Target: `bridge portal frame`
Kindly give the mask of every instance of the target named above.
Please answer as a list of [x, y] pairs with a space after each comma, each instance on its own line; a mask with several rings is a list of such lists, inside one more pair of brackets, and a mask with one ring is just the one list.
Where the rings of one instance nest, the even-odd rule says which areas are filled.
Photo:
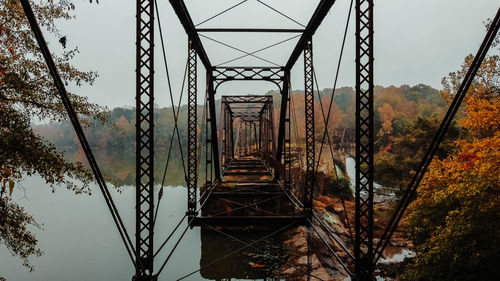
[[[290, 81], [290, 72], [300, 55], [304, 53], [305, 101], [306, 131], [306, 181], [304, 193], [304, 210], [307, 217], [312, 218], [312, 203], [313, 199], [315, 170], [314, 101], [314, 91], [312, 51], [312, 37], [336, 0], [321, 0], [304, 30], [258, 29], [246, 29], [242, 30], [228, 29], [211, 30], [215, 32], [303, 32], [285, 66], [277, 68], [269, 67], [213, 67], [208, 57], [198, 34], [206, 30], [197, 30], [191, 18], [183, 0], [169, 0], [188, 36], [190, 41], [190, 50], [195, 51], [207, 71], [207, 83], [209, 114], [211, 133], [210, 137], [212, 157], [209, 164], [213, 167], [216, 181], [221, 179], [221, 142], [215, 139], [222, 137], [223, 133], [217, 136], [217, 125], [215, 113], [215, 96], [218, 86], [224, 82], [241, 80], [245, 81], [256, 80], [273, 82], [279, 87], [282, 98], [278, 134], [278, 149], [275, 149], [274, 132], [271, 128], [273, 144], [272, 154], [275, 158], [275, 180], [280, 179], [278, 165], [284, 157], [283, 178], [285, 182], [287, 178], [285, 170], [290, 161], [286, 152], [290, 153], [290, 137], [286, 138], [286, 127], [290, 135], [289, 89]], [[229, 150], [234, 154], [233, 147], [226, 147], [232, 145], [233, 137], [233, 118], [229, 107], [222, 105], [221, 116], [224, 120], [224, 127], [230, 129], [227, 133], [229, 137], [225, 147], [226, 154]], [[259, 148], [263, 150], [262, 139], [270, 128], [265, 120], [274, 120], [272, 104], [269, 109], [264, 111], [260, 118], [260, 137]], [[368, 189], [369, 195], [368, 201], [373, 198], [373, 183]], [[191, 202], [196, 191], [196, 186], [192, 186], [195, 193], [189, 192], [188, 202]], [[357, 54], [359, 59], [359, 54], [361, 37], [357, 36]], [[363, 213], [356, 209], [356, 223]], [[357, 15], [360, 10], [361, 0], [357, 0]], [[361, 147], [360, 138], [356, 137], [357, 147]], [[355, 192], [357, 202], [364, 199], [359, 198], [359, 192]], [[196, 142], [189, 148], [197, 151]], [[368, 176], [374, 174], [372, 165], [369, 171]], [[361, 76], [361, 70], [357, 67], [357, 77]], [[356, 237], [361, 237], [360, 231], [357, 227]], [[357, 16], [357, 28], [362, 17]], [[357, 175], [357, 191], [359, 188], [360, 182]], [[357, 166], [357, 174], [363, 173], [359, 167]], [[189, 130], [195, 131], [196, 127], [189, 126]], [[373, 218], [372, 214], [368, 216], [373, 225]], [[360, 104], [362, 99], [357, 99], [357, 108]], [[373, 209], [373, 201], [367, 205]], [[369, 267], [367, 273], [371, 276], [372, 272]], [[368, 239], [372, 240], [372, 235], [368, 233]], [[197, 173], [195, 169], [193, 176], [197, 178]], [[365, 160], [357, 154], [357, 159]], [[368, 232], [372, 233], [372, 228], [367, 228]], [[368, 16], [371, 20], [371, 8]], [[373, 68], [369, 68], [369, 72], [370, 76]], [[373, 135], [369, 141], [373, 144]], [[356, 114], [357, 122], [360, 115]], [[373, 0], [363, 0], [368, 1], [372, 4]], [[372, 128], [373, 122], [369, 123]], [[358, 79], [356, 85], [360, 84]], [[289, 115], [287, 119], [287, 108]], [[192, 131], [187, 134], [191, 136]], [[373, 246], [370, 240], [369, 245]]]
[[[315, 163], [314, 109], [314, 80], [312, 54], [312, 38], [317, 29], [332, 7], [336, 0], [321, 0], [314, 12], [306, 27], [302, 30], [264, 29], [254, 29], [250, 28], [238, 30], [234, 29], [197, 29], [190, 16], [187, 8], [182, 0], [169, 0], [182, 25], [207, 72], [207, 83], [210, 125], [212, 130], [210, 139], [213, 157], [210, 163], [213, 167], [216, 181], [221, 179], [222, 155], [222, 142], [215, 138], [222, 138], [224, 134], [222, 126], [232, 129], [234, 120], [228, 106], [221, 106], [221, 128], [220, 133], [217, 137], [217, 125], [215, 113], [215, 96], [217, 88], [224, 82], [233, 81], [252, 81], [256, 80], [273, 82], [279, 87], [282, 99], [281, 104], [277, 143], [277, 148], [272, 152], [275, 157], [275, 180], [280, 180], [280, 171], [278, 165], [284, 157], [283, 174], [283, 180], [290, 179], [290, 173], [286, 176], [286, 167], [290, 168], [290, 160], [289, 156], [290, 150], [290, 99], [289, 94], [290, 72], [301, 54], [304, 53], [305, 101], [306, 131], [306, 183], [304, 193], [304, 211], [308, 217], [312, 219], [312, 204], [314, 191]], [[302, 34], [285, 65], [281, 67], [216, 67], [212, 66], [197, 32], [301, 32]], [[261, 116], [259, 140], [259, 148], [264, 150], [262, 139], [267, 130], [261, 131], [266, 125]], [[225, 151], [232, 151], [233, 148], [226, 147], [232, 144], [232, 132], [226, 132], [230, 137], [225, 145]], [[274, 110], [268, 110], [268, 119], [274, 119], [272, 115]], [[288, 138], [286, 137], [288, 127]]]
[[[273, 99], [271, 95], [231, 95], [231, 96], [221, 96], [221, 120], [223, 120], [223, 125], [221, 124], [219, 132], [220, 141], [219, 142], [220, 151], [221, 167], [225, 167], [233, 159], [235, 146], [234, 141], [234, 121], [237, 117], [243, 122], [252, 122], [254, 127], [254, 133], [258, 144], [257, 147], [266, 158], [268, 162], [274, 161], [274, 157], [276, 149], [276, 145], [274, 133], [272, 129], [274, 127], [273, 122]], [[235, 109], [240, 109], [245, 107], [233, 107], [240, 104], [259, 104], [263, 105], [257, 111], [243, 112], [239, 112]], [[257, 123], [259, 128], [259, 133], [257, 138]]]

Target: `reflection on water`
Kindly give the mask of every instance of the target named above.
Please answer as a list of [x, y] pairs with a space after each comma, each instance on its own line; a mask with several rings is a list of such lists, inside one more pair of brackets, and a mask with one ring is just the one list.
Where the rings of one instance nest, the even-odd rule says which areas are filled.
[[[6, 247], [0, 244], [0, 276], [6, 277], [8, 281], [15, 281], [19, 280], [32, 281], [52, 280], [57, 281], [120, 280], [131, 280], [134, 270], [104, 201], [96, 185], [92, 187], [93, 195], [75, 195], [61, 187], [53, 194], [39, 177], [28, 177], [21, 183], [26, 189], [27, 199], [20, 193], [14, 193], [14, 198], [32, 214], [40, 222], [44, 224], [43, 230], [35, 230], [40, 246], [45, 254], [38, 258], [34, 258], [35, 271], [30, 273], [22, 266], [20, 260], [11, 256]], [[188, 231], [159, 280], [175, 280], [186, 273], [199, 268], [200, 252], [200, 228], [194, 228]], [[182, 187], [167, 187], [165, 191], [155, 230], [155, 245], [159, 246], [185, 212], [186, 200], [186, 189]], [[112, 195], [132, 239], [135, 228], [135, 191], [131, 186], [122, 187], [122, 193], [112, 191]], [[165, 249], [158, 256], [158, 261], [163, 261], [169, 253], [169, 249]], [[205, 280], [198, 273], [185, 280]], [[159, 262], [154, 267], [159, 268]]]
[[[92, 187], [93, 195], [75, 195], [61, 187], [53, 195], [50, 188], [38, 177], [34, 176], [25, 178], [22, 184], [26, 189], [26, 199], [21, 192], [14, 192], [14, 199], [44, 225], [44, 230], [34, 230], [39, 240], [39, 245], [45, 253], [42, 257], [32, 259], [36, 272], [30, 273], [23, 267], [19, 259], [12, 257], [4, 245], [0, 245], [0, 275], [10, 280], [42, 281], [47, 280], [55, 281], [120, 280], [131, 280], [134, 270], [97, 186]], [[176, 280], [190, 273], [196, 272], [183, 280], [280, 280], [271, 277], [286, 258], [286, 250], [282, 248], [279, 236], [265, 242], [254, 245], [265, 252], [258, 251], [251, 247], [246, 248], [238, 254], [224, 257], [243, 247], [242, 243], [215, 232], [196, 227], [188, 230], [159, 279], [163, 281]], [[135, 229], [135, 191], [133, 187], [135, 176], [134, 152], [95, 151], [97, 159], [105, 175], [111, 178], [120, 188], [121, 192], [111, 191], [117, 206], [132, 237]], [[168, 174], [167, 184], [155, 229], [155, 244], [157, 248], [173, 229], [186, 210], [187, 200], [186, 189], [181, 186], [185, 183], [179, 155], [174, 154]], [[156, 153], [155, 182], [160, 183], [167, 154], [161, 151]], [[173, 236], [168, 245], [157, 257], [156, 268], [164, 261], [181, 232]], [[254, 231], [250, 233], [238, 233], [237, 238], [247, 243], [264, 236], [264, 231]], [[79, 151], [67, 152], [68, 160], [82, 160], [85, 156]], [[353, 160], [347, 158], [347, 171], [352, 181]], [[186, 227], [185, 223], [180, 230]]]
[[[45, 280], [58, 281], [119, 280], [131, 280], [134, 270], [97, 186], [92, 186], [93, 195], [76, 195], [61, 187], [53, 194], [48, 186], [37, 176], [25, 178], [22, 184], [26, 189], [26, 198], [19, 192], [14, 192], [14, 199], [44, 225], [42, 230], [34, 230], [39, 240], [39, 245], [45, 253], [41, 257], [32, 259], [36, 270], [31, 273], [21, 265], [21, 261], [11, 255], [4, 245], [0, 244], [0, 275], [11, 281], [23, 280], [28, 281], [41, 281]], [[279, 280], [268, 278], [284, 259], [284, 253], [278, 240], [270, 240], [263, 244], [255, 244], [260, 249], [271, 250], [274, 258], [248, 248], [238, 254], [223, 259], [219, 258], [242, 248], [242, 244], [216, 233], [196, 227], [188, 230], [159, 279], [163, 281], [176, 280], [194, 271], [197, 271], [184, 280]], [[186, 211], [187, 199], [186, 189], [181, 186], [176, 187], [168, 186], [165, 190], [155, 229], [155, 249], [159, 246], [170, 233]], [[135, 191], [133, 187], [124, 185], [120, 192], [112, 191], [112, 195], [132, 239], [135, 228]], [[130, 166], [132, 171], [134, 163], [123, 158], [107, 158], [111, 154], [99, 154], [100, 163], [115, 163], [106, 167], [109, 176], [123, 176], [123, 185], [128, 178], [134, 178], [130, 171], [119, 171], [124, 167]], [[180, 231], [173, 236], [168, 245], [157, 257], [154, 268], [158, 269], [169, 253], [173, 245], [180, 235]], [[264, 236], [261, 231], [255, 238], [248, 234], [238, 235], [237, 238], [247, 242]], [[202, 267], [218, 259], [221, 260], [210, 267]], [[179, 230], [183, 229], [188, 225], [184, 224]]]
[[[93, 148], [93, 151], [95, 155], [97, 162], [102, 170], [103, 174], [118, 187], [125, 186], [135, 186], [135, 149], [126, 150], [104, 149]], [[180, 153], [177, 148], [173, 148], [171, 152], [165, 185], [178, 186], [185, 186], [184, 172]], [[155, 163], [154, 168], [155, 184], [161, 184], [168, 154], [168, 148], [155, 149]], [[86, 163], [85, 155], [82, 149], [66, 149], [65, 154], [66, 160], [72, 162], [78, 161]], [[201, 153], [201, 157], [199, 175], [200, 182], [204, 182], [205, 178], [204, 153]]]
[[[287, 253], [279, 236], [273, 236], [269, 239], [247, 246], [254, 241], [271, 233], [252, 229], [245, 231], [223, 231], [239, 240], [238, 241], [226, 235], [218, 233], [210, 229], [204, 228], [201, 231], [201, 245], [202, 253], [200, 262], [201, 268], [201, 277], [211, 280], [241, 280], [245, 279], [280, 280], [280, 279], [271, 277], [277, 275], [277, 271], [287, 259]], [[240, 255], [232, 255], [233, 252], [243, 248]], [[219, 260], [222, 262], [211, 264]]]

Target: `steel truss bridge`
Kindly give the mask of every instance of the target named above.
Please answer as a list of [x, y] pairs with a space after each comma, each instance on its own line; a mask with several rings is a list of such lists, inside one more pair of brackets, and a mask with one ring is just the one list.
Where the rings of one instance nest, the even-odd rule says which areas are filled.
[[[153, 180], [154, 154], [154, 59], [155, 20], [160, 18], [155, 0], [137, 0], [136, 61], [136, 224], [134, 244], [124, 225], [91, 150], [65, 88], [28, 0], [20, 0], [62, 100], [136, 272], [133, 280], [156, 280], [189, 227], [204, 226], [219, 231], [216, 226], [272, 226], [279, 229], [251, 243], [245, 243], [244, 249], [288, 227], [302, 225], [312, 229], [325, 241], [316, 229], [313, 219], [322, 227], [326, 226], [316, 215], [313, 208], [315, 189], [315, 175], [324, 143], [331, 145], [327, 125], [323, 132], [320, 151], [316, 151], [314, 94], [316, 85], [313, 58], [313, 36], [336, 0], [320, 0], [307, 25], [300, 29], [246, 28], [197, 28], [183, 0], [168, 0], [188, 36], [187, 83], [188, 104], [187, 131], [187, 163], [185, 168], [187, 189], [187, 213], [174, 230], [178, 230], [183, 220], [187, 218], [188, 225], [159, 269], [154, 271], [155, 257], [172, 235], [155, 251], [153, 247], [154, 227], [156, 218]], [[349, 15], [354, 3], [356, 50], [356, 101], [355, 156], [356, 164], [354, 249], [347, 249], [334, 233], [328, 232], [329, 239], [333, 239], [346, 254], [348, 261], [341, 260], [327, 244], [333, 256], [354, 280], [373, 280], [375, 267], [412, 198], [464, 97], [500, 26], [500, 12], [497, 13], [471, 65], [417, 171], [413, 176], [390, 222], [378, 243], [374, 244], [373, 234], [374, 114], [373, 100], [374, 80], [374, 25], [374, 0], [352, 0]], [[294, 33], [299, 38], [286, 63], [275, 67], [243, 66], [213, 66], [200, 39], [204, 32], [263, 33]], [[298, 187], [292, 187], [291, 162], [292, 122], [290, 72], [301, 55], [304, 62], [305, 166], [302, 171], [305, 175], [305, 182]], [[216, 112], [216, 91], [221, 84], [232, 81], [268, 81], [278, 86], [281, 97], [278, 116], [273, 116], [273, 96], [222, 96], [218, 127]], [[197, 74], [199, 60], [206, 71], [207, 86], [203, 122], [199, 125]], [[201, 188], [198, 179], [202, 145], [205, 149], [206, 178]], [[221, 201], [232, 206], [232, 211], [217, 212]], [[263, 1], [256, 1], [290, 20], [294, 20]], [[181, 138], [177, 129], [178, 114], [173, 107], [175, 120], [174, 130], [179, 143]], [[326, 125], [330, 116], [333, 93], [328, 114], [321, 108]], [[247, 1], [245, 0], [208, 19], [216, 17]], [[166, 61], [162, 30], [159, 24], [165, 65]], [[255, 53], [240, 50], [244, 55], [259, 58]], [[203, 128], [204, 139], [198, 132], [199, 127]], [[343, 38], [345, 43], [348, 20]], [[157, 206], [163, 194], [160, 190]], [[315, 278], [309, 272], [305, 272], [309, 278]]]

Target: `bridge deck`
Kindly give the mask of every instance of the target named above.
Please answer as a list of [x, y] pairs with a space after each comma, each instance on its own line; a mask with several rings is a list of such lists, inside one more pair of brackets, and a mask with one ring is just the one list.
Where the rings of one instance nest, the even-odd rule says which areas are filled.
[[232, 160], [223, 172], [223, 180], [215, 186], [213, 190], [201, 200], [207, 200], [201, 211], [201, 216], [195, 217], [192, 222], [193, 225], [200, 226], [207, 224], [213, 226], [263, 226], [282, 227], [294, 223], [301, 225], [306, 224], [306, 220], [302, 213], [297, 211], [289, 201], [286, 195], [278, 183], [273, 180], [273, 174], [266, 166], [261, 159], [253, 157], [245, 157]]

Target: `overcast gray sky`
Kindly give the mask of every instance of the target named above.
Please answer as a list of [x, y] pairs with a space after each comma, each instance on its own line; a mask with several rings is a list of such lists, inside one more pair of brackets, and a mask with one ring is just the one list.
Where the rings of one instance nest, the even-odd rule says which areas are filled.
[[[483, 21], [494, 16], [500, 4], [497, 0], [375, 0], [375, 83], [383, 86], [407, 84], [413, 85], [423, 83], [441, 89], [440, 80], [448, 73], [459, 68], [467, 54], [476, 52], [485, 33]], [[67, 36], [69, 47], [78, 46], [80, 53], [73, 63], [83, 70], [97, 70], [100, 76], [93, 87], [69, 88], [75, 93], [89, 97], [90, 101], [111, 107], [135, 105], [135, 1], [113, 0], [100, 0], [98, 5], [90, 4], [88, 0], [79, 0], [77, 4], [76, 19], [59, 23], [60, 31]], [[320, 88], [331, 88], [338, 58], [350, 0], [337, 0], [313, 39], [315, 67]], [[187, 38], [180, 23], [167, 0], [158, 0], [161, 20], [166, 39], [169, 68], [173, 83], [174, 99], [178, 98], [186, 60]], [[229, 12], [199, 27], [262, 27], [301, 28], [297, 24], [276, 13], [254, 0], [248, 1]], [[206, 35], [247, 51], [253, 51], [288, 38], [295, 34], [212, 34]], [[266, 0], [265, 2], [305, 25], [315, 8], [318, 0]], [[185, 0], [195, 24], [241, 1], [237, 0]], [[354, 14], [351, 20], [338, 86], [353, 86], [355, 81], [354, 62]], [[223, 84], [217, 94], [263, 94], [269, 90], [276, 89], [274, 85], [266, 82], [236, 82]], [[155, 101], [161, 106], [170, 106], [159, 40], [157, 34], [156, 51]], [[211, 62], [215, 65], [241, 55], [241, 53], [203, 38]], [[257, 54], [279, 64], [285, 63], [297, 39], [293, 39], [284, 44]], [[292, 73], [292, 89], [303, 89], [303, 71], [300, 57]], [[199, 63], [199, 102], [203, 100], [205, 85], [203, 66]], [[232, 65], [268, 65], [256, 59], [246, 58]], [[61, 50], [52, 39], [51, 49], [58, 54]]]

